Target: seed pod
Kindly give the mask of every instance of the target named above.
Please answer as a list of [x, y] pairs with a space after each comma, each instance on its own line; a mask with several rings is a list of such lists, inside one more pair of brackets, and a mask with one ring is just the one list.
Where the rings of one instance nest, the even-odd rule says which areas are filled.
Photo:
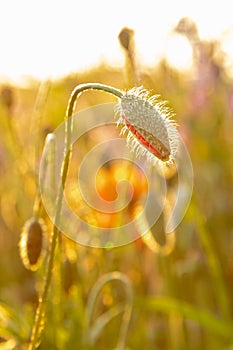
[[25, 224], [22, 230], [19, 245], [19, 249], [21, 258], [24, 265], [28, 270], [34, 271], [38, 269], [41, 259], [42, 252], [43, 248], [43, 239], [45, 231], [45, 225], [43, 220], [41, 219], [38, 220], [34, 218], [30, 218]]

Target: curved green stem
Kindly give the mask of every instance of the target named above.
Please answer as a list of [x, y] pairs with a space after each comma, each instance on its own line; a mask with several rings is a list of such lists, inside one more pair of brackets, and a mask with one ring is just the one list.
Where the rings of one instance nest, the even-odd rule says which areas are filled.
[[98, 90], [104, 91], [112, 94], [121, 99], [124, 93], [120, 90], [106, 85], [95, 83], [88, 83], [79, 85], [75, 88], [71, 94], [67, 107], [65, 118], [65, 128], [65, 143], [64, 156], [61, 171], [61, 182], [58, 193], [56, 201], [56, 211], [54, 220], [53, 229], [51, 236], [51, 245], [48, 259], [48, 263], [46, 271], [43, 290], [41, 296], [40, 296], [33, 327], [29, 346], [29, 350], [35, 350], [39, 346], [40, 342], [40, 337], [44, 327], [44, 311], [52, 276], [55, 252], [57, 240], [60, 233], [58, 227], [62, 206], [63, 191], [64, 189], [67, 176], [72, 149], [71, 139], [72, 133], [73, 121], [71, 117], [74, 111], [75, 107], [75, 103], [78, 96], [84, 91], [89, 89]]

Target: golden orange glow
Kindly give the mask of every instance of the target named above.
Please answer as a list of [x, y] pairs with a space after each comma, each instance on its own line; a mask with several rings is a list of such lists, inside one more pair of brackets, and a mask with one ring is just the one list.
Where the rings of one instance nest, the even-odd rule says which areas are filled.
[[[74, 0], [64, 1], [49, 1], [32, 2], [28, 0], [16, 1], [10, 0], [1, 5], [1, 19], [0, 23], [1, 43], [1, 53], [0, 76], [2, 80], [22, 81], [24, 77], [31, 76], [42, 79], [59, 77], [81, 69], [87, 69], [97, 64], [101, 61], [114, 65], [122, 66], [124, 59], [117, 37], [120, 31], [124, 26], [130, 26], [135, 32], [136, 49], [139, 61], [145, 65], [153, 65], [166, 55], [170, 64], [182, 69], [190, 65], [190, 50], [184, 40], [176, 39], [167, 45], [167, 40], [173, 28], [182, 17], [188, 16], [194, 20], [200, 30], [201, 38], [215, 38], [221, 40], [224, 32], [232, 27], [231, 2], [224, 0], [214, 3], [210, 1], [200, 2], [180, 0], [173, 2], [166, 0], [160, 2], [158, 8], [153, 0], [145, 0], [143, 3], [119, 0], [114, 8], [110, 6], [108, 0], [101, 0], [97, 2], [78, 2]], [[230, 55], [231, 63], [233, 59], [231, 44], [224, 47]]]

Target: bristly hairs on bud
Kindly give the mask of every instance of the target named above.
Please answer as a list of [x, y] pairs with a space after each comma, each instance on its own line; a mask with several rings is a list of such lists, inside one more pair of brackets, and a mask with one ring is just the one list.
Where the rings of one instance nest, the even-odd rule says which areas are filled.
[[118, 118], [117, 124], [122, 127], [121, 135], [127, 134], [127, 143], [137, 156], [141, 156], [146, 155], [147, 159], [154, 165], [167, 166], [174, 164], [174, 158], [178, 148], [179, 140], [178, 133], [176, 128], [177, 124], [173, 120], [174, 114], [169, 107], [166, 106], [166, 101], [159, 101], [159, 95], [151, 95], [150, 91], [147, 90], [142, 87], [134, 88], [124, 93], [116, 107], [116, 118]]

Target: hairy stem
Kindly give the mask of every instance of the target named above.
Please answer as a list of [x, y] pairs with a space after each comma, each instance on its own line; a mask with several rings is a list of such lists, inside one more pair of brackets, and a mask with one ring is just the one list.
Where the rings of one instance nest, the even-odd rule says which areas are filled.
[[112, 94], [121, 99], [124, 93], [120, 90], [106, 85], [95, 83], [88, 83], [79, 85], [75, 88], [71, 94], [67, 107], [65, 118], [65, 143], [64, 156], [62, 165], [61, 170], [61, 182], [58, 193], [56, 201], [56, 210], [51, 238], [51, 243], [47, 267], [45, 275], [43, 290], [39, 300], [34, 323], [32, 331], [31, 338], [29, 346], [29, 350], [34, 350], [38, 347], [40, 343], [40, 339], [42, 332], [44, 328], [44, 319], [45, 307], [52, 276], [55, 253], [56, 246], [58, 238], [60, 232], [58, 228], [62, 206], [63, 191], [65, 186], [72, 150], [71, 140], [72, 132], [73, 121], [71, 117], [74, 111], [77, 97], [84, 91], [89, 89], [98, 90], [104, 91]]

